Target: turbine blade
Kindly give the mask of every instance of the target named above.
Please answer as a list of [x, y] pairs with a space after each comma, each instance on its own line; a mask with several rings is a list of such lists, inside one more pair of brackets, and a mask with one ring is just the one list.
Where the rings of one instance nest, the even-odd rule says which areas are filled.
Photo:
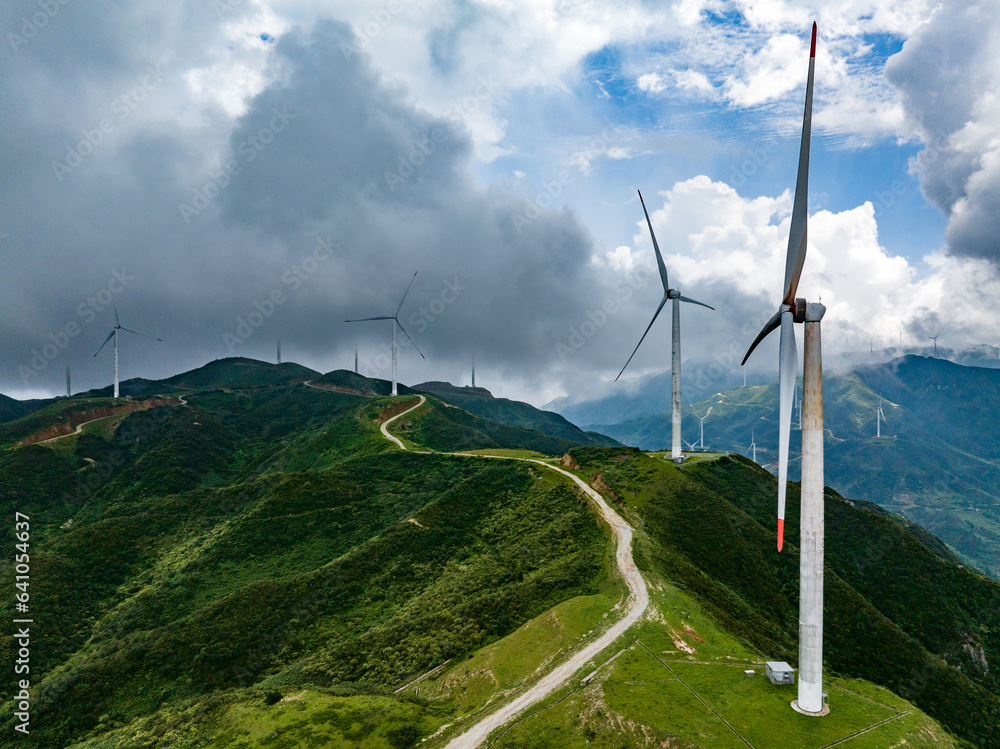
[[[120, 329], [125, 331], [134, 333], [140, 335], [144, 337], [148, 337], [153, 338], [147, 334], [122, 326], [120, 326]], [[161, 339], [155, 339], [158, 340], [163, 340]]]
[[808, 179], [815, 56], [817, 26], [814, 22], [808, 72], [798, 171], [787, 251], [783, 295], [783, 303], [794, 304], [795, 296], [806, 254], [807, 240], [808, 196]]
[[779, 311], [767, 322], [749, 348], [740, 366], [744, 366], [757, 345], [762, 341], [775, 329], [780, 325], [782, 312], [779, 308]]
[[418, 352], [422, 358], [426, 359], [422, 353], [413, 340], [405, 330], [400, 322], [396, 318], [392, 318], [395, 320], [395, 324], [398, 325], [401, 331], [413, 345]]
[[665, 294], [669, 289], [668, 275], [655, 236], [648, 213], [644, 204], [640, 191], [638, 191], [643, 210], [651, 236], [660, 275], [663, 285]]
[[619, 374], [614, 380], [617, 381], [628, 365], [651, 328], [656, 319], [669, 297], [666, 293], [665, 293], [657, 309], [654, 314], [650, 323], [625, 365]]
[[101, 345], [97, 351], [94, 355], [95, 358], [97, 355], [114, 335], [115, 331], [113, 329], [111, 332]]
[[396, 319], [392, 316], [378, 316], [376, 317], [365, 318], [350, 320], [345, 320], [345, 322], [350, 323], [366, 321], [385, 320], [389, 320]]
[[397, 318], [412, 284], [415, 279], [417, 273], [416, 270], [413, 276], [410, 281], [398, 306], [395, 315]]
[[794, 333], [793, 314], [789, 309], [781, 314], [780, 323], [781, 331], [779, 361], [779, 462], [778, 489], [778, 521], [777, 546], [779, 553], [783, 546], [783, 535], [787, 484], [788, 462], [792, 407], [795, 392], [797, 372], [797, 354]]
[[714, 311], [715, 309], [714, 307], [682, 295], [679, 297], [680, 301], [699, 305], [710, 309]]

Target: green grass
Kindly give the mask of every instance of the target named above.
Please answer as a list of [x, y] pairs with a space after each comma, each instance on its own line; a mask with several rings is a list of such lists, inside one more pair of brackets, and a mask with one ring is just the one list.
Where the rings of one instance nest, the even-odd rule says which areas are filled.
[[[294, 387], [233, 393], [209, 392], [190, 396], [188, 407], [155, 409], [130, 415], [113, 431], [79, 435], [72, 451], [37, 446], [0, 454], [0, 471], [11, 498], [33, 516], [33, 602], [46, 612], [46, 635], [32, 651], [37, 682], [44, 696], [36, 706], [39, 746], [66, 746], [66, 738], [160, 714], [149, 730], [161, 731], [174, 720], [163, 709], [205, 700], [215, 691], [255, 684], [284, 689], [365, 681], [387, 689], [451, 658], [461, 659], [569, 598], [598, 596], [610, 565], [610, 541], [584, 498], [553, 473], [515, 461], [401, 452], [379, 435], [377, 418], [389, 401]], [[79, 475], [100, 479], [85, 491], [64, 495]], [[8, 655], [13, 643], [6, 634], [0, 647]]]
[[615, 618], [614, 608], [620, 599], [620, 592], [613, 584], [605, 583], [606, 591], [596, 595], [576, 597], [560, 604], [528, 622], [502, 640], [478, 651], [470, 658], [439, 673], [416, 687], [421, 695], [429, 699], [442, 700], [453, 707], [456, 719], [477, 712], [491, 702], [496, 706], [539, 679], [567, 656], [593, 638], [601, 626]]
[[531, 450], [507, 449], [482, 449], [478, 450], [472, 450], [462, 451], [462, 454], [475, 455], [492, 456], [508, 458], [531, 459], [552, 460], [551, 456]]
[[[775, 687], [766, 680], [762, 658], [716, 627], [694, 599], [672, 586], [663, 583], [652, 590], [653, 611], [631, 632], [593, 661], [581, 674], [599, 666], [596, 678], [581, 687], [578, 681], [563, 689], [494, 737], [496, 747], [525, 749], [539, 747], [629, 747], [661, 744], [736, 749], [747, 746], [743, 739], [758, 749], [782, 749], [790, 746], [815, 749], [895, 718], [890, 722], [852, 739], [849, 746], [867, 749], [881, 749], [905, 741], [907, 747], [958, 747], [957, 741], [932, 720], [890, 692], [865, 682], [828, 675], [825, 685], [830, 694], [831, 714], [820, 719], [795, 714], [789, 704], [796, 696], [795, 687]], [[697, 652], [690, 654], [677, 648], [676, 639]], [[747, 667], [757, 671], [753, 678], [743, 676]]]
[[418, 701], [401, 700], [390, 695], [374, 694], [349, 696], [337, 695], [336, 690], [304, 689], [273, 690], [275, 697], [266, 698], [272, 689], [237, 690], [164, 709], [151, 716], [108, 731], [99, 738], [72, 744], [70, 749], [143, 749], [162, 746], [185, 747], [210, 747], [214, 749], [310, 749], [320, 746], [336, 749], [401, 749], [416, 745], [419, 736], [432, 734], [443, 722], [442, 717]]
[[[526, 687], [612, 620], [623, 590], [612, 574], [613, 543], [591, 504], [557, 472], [518, 461], [400, 451], [379, 434], [379, 417], [393, 400], [289, 385], [193, 392], [188, 406], [133, 413], [111, 430], [84, 432], [67, 448], [32, 447], [0, 453], [0, 475], [10, 507], [26, 508], [33, 516], [32, 599], [46, 614], [45, 633], [32, 652], [38, 692], [34, 741], [45, 749], [87, 740], [86, 747], [223, 746], [411, 746]], [[638, 638], [657, 656], [629, 649], [582, 690], [574, 680], [500, 740], [504, 746], [635, 746], [651, 741], [727, 742], [726, 725], [681, 683], [661, 681], [669, 663], [721, 713], [772, 709], [769, 691], [753, 691], [732, 664], [792, 656], [796, 533], [790, 533], [788, 555], [773, 558], [773, 478], [743, 461], [715, 455], [681, 466], [625, 448], [580, 447], [571, 452], [583, 466], [573, 474], [609, 484], [636, 529], [636, 558], [651, 585], [651, 608], [643, 621], [582, 671], [577, 680]], [[956, 631], [971, 631], [993, 659], [989, 588], [891, 520], [831, 497], [830, 559], [853, 556], [865, 564], [831, 573], [831, 653], [838, 671], [862, 661], [907, 677], [915, 655]], [[945, 719], [973, 736], [989, 718], [986, 680], [972, 681], [966, 669], [949, 683], [956, 703]], [[432, 424], [442, 442], [463, 442], [470, 434], [449, 409], [434, 401], [390, 427], [418, 447], [434, 414], [449, 416]], [[891, 590], [881, 574], [888, 560], [862, 556], [853, 544], [886, 543], [932, 587]], [[541, 437], [498, 450], [534, 456]], [[907, 619], [901, 615], [909, 596], [918, 595], [927, 609]], [[666, 722], [655, 723], [664, 700], [685, 707]], [[447, 661], [446, 667], [394, 697], [393, 690]], [[461, 726], [454, 725], [423, 746], [439, 746]], [[302, 699], [265, 704], [272, 690]], [[10, 634], [0, 636], [0, 657], [11, 658]], [[879, 596], [885, 614], [856, 591]], [[12, 596], [3, 596], [0, 611], [9, 617]], [[9, 560], [0, 560], [0, 573], [10, 580]], [[928, 624], [935, 616], [947, 625], [932, 632]]]

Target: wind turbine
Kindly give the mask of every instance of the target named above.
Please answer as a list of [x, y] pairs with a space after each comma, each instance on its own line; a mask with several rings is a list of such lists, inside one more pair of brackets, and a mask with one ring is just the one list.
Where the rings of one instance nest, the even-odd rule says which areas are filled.
[[669, 287], [668, 276], [642, 196], [639, 191], [640, 200], [651, 236], [664, 293], [663, 297], [642, 337], [615, 381], [617, 381], [628, 365], [651, 328], [658, 315], [668, 300], [672, 301], [672, 361], [671, 365], [672, 379], [672, 438], [671, 457], [676, 462], [682, 462], [684, 458], [681, 448], [681, 387], [680, 320], [680, 301], [695, 304], [714, 310], [711, 306], [681, 295], [680, 291]]
[[[113, 398], [119, 398], [119, 365], [118, 342], [118, 331], [122, 330], [146, 337], [152, 337], [135, 330], [127, 328], [121, 325], [115, 304], [113, 306], [116, 322], [112, 330], [94, 355], [95, 358], [109, 341], [114, 337], [114, 381]], [[162, 342], [161, 338], [154, 339]]]
[[793, 410], [797, 408], [798, 414], [798, 423], [797, 428], [801, 433], [802, 427], [802, 405], [803, 407], [802, 399], [797, 394], [798, 392], [797, 385], [793, 393]]
[[66, 370], [66, 393], [67, 397], [71, 397], [71, 380], [70, 367], [71, 366], [67, 365]]
[[704, 417], [699, 417], [700, 425], [700, 437], [699, 441], [701, 450], [705, 450], [703, 438], [704, 434], [703, 427], [704, 421], [711, 413], [714, 407], [709, 407]]
[[397, 325], [400, 330], [414, 346], [423, 359], [424, 356], [415, 343], [405, 330], [399, 321], [398, 316], [407, 295], [418, 272], [415, 272], [409, 283], [399, 304], [395, 313], [391, 316], [379, 316], [354, 320], [345, 320], [349, 323], [366, 321], [387, 320], [393, 320], [392, 335], [392, 396], [397, 396], [397, 336], [396, 331]]
[[797, 354], [793, 327], [795, 323], [805, 323], [803, 378], [803, 415], [800, 532], [800, 562], [799, 663], [798, 698], [791, 706], [799, 712], [809, 715], [825, 715], [822, 684], [824, 535], [823, 411], [821, 321], [826, 310], [822, 303], [811, 303], [795, 296], [806, 256], [808, 212], [808, 175], [817, 26], [813, 23], [797, 179], [792, 212], [781, 301], [778, 311], [767, 323], [750, 346], [743, 363], [766, 336], [780, 327], [779, 372], [779, 462], [777, 547], [782, 550], [792, 403], [794, 399], [797, 368]]
[[882, 397], [879, 393], [879, 404], [877, 410], [876, 416], [877, 428], [877, 438], [880, 438], [880, 424], [886, 421], [884, 415], [882, 408]]
[[358, 374], [359, 370], [358, 365], [358, 351], [357, 346], [355, 350], [354, 365], [354, 374]]
[[474, 356], [472, 360], [471, 377], [471, 387], [476, 388], [475, 379], [475, 361]]
[[870, 360], [874, 361], [874, 351], [873, 346], [874, 338], [877, 336], [874, 333], [870, 341]]
[[928, 336], [934, 343], [934, 349], [933, 349], [935, 358], [937, 355], [937, 346], [936, 342], [942, 331], [944, 330], [942, 328], [937, 335], [933, 336]]
[[281, 344], [280, 339], [281, 338], [277, 339], [277, 364], [280, 365], [281, 363]]
[[756, 462], [756, 448], [754, 431], [752, 427], [752, 437], [751, 444], [747, 450], [744, 454], [745, 456], [752, 451], [752, 459], [755, 464]]

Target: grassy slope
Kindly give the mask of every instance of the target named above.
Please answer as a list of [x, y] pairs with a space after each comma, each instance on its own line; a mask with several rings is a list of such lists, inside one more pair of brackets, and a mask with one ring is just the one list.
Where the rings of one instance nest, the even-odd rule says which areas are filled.
[[[185, 710], [240, 711], [253, 704], [254, 685], [289, 690], [307, 684], [327, 701], [322, 709], [362, 714], [391, 703], [401, 726], [380, 722], [370, 742], [352, 745], [386, 746], [404, 740], [411, 725], [422, 733], [440, 719], [425, 706], [381, 694], [388, 686], [497, 639], [568, 597], [595, 594], [606, 575], [608, 541], [584, 500], [561, 481], [516, 462], [399, 453], [377, 433], [377, 421], [388, 401], [312, 389], [299, 385], [226, 393], [216, 390], [188, 396], [189, 406], [139, 412], [122, 421], [109, 440], [95, 434], [73, 438], [73, 451], [35, 446], [0, 456], [4, 504], [32, 515], [32, 605], [46, 615], [45, 635], [33, 643], [34, 684], [41, 682], [32, 731], [39, 746], [65, 746], [69, 738], [121, 729], [108, 745], [143, 746], [133, 735], [149, 722], [151, 743]], [[212, 707], [203, 699], [218, 689], [227, 696]], [[7, 634], [0, 649], [10, 659], [12, 642]]]
[[[621, 594], [607, 577], [610, 545], [577, 495], [541, 470], [507, 462], [396, 453], [375, 431], [388, 402], [297, 387], [190, 396], [191, 407], [133, 415], [113, 435], [76, 437], [73, 452], [36, 447], [17, 452], [60, 457], [35, 474], [89, 472], [85, 456], [116, 469], [100, 483], [74, 494], [80, 507], [54, 501], [37, 509], [76, 518], [70, 529], [52, 528], [41, 563], [39, 589], [49, 590], [58, 645], [39, 654], [62, 670], [48, 681], [48, 720], [60, 715], [62, 735], [95, 734], [78, 747], [279, 746], [406, 747], [456, 719], [462, 723], [536, 679], [576, 643], [593, 636]], [[773, 479], [744, 465], [709, 461], [682, 469], [637, 455], [614, 461], [615, 451], [576, 449], [585, 477], [599, 469], [623, 499], [620, 508], [648, 532], [639, 559], [656, 588], [649, 618], [630, 634], [663, 658], [716, 661], [749, 660], [790, 650], [789, 595], [779, 571], [750, 593], [738, 584], [761, 536], [767, 549]], [[662, 682], [664, 664], [630, 650], [587, 688], [506, 733], [501, 746], [636, 746], [656, 738], [720, 747], [731, 737], [689, 692]], [[683, 678], [735, 722], [738, 716], [777, 714], [784, 722], [778, 734], [786, 743], [810, 746], [773, 690], [761, 683], [726, 680], [691, 663], [669, 663]], [[888, 706], [880, 709], [846, 693], [831, 698], [838, 715], [822, 729], [839, 733], [879, 712], [913, 708], [867, 684], [830, 680]], [[913, 746], [952, 746], [934, 723], [916, 711], [874, 731], [856, 746], [883, 746], [905, 739]], [[980, 591], [961, 586], [928, 607], [955, 627], [934, 634], [941, 641], [977, 620]], [[682, 515], [700, 513], [751, 536], [749, 547], [730, 535], [687, 547]], [[168, 476], [171, 456], [162, 441], [182, 449], [190, 469], [168, 493], [144, 475]], [[969, 681], [957, 683], [954, 723], [983, 707]], [[441, 671], [395, 697], [388, 687], [462, 652]], [[873, 644], [881, 663], [899, 661], [892, 642]], [[935, 574], [948, 555], [938, 547], [920, 574]], [[721, 547], [738, 563], [720, 563], [708, 578], [701, 566], [713, 564]], [[676, 650], [677, 632], [699, 650], [689, 658]], [[944, 575], [927, 589], [954, 588], [957, 579]], [[756, 738], [766, 724], [750, 721], [739, 729]], [[863, 583], [878, 562], [861, 555]], [[211, 445], [181, 448], [208, 431]], [[761, 600], [779, 604], [764, 616], [754, 610]], [[867, 515], [861, 515], [855, 535], [870, 533]], [[884, 547], [886, 530], [879, 525], [875, 547]], [[997, 629], [986, 623], [977, 632], [987, 638]], [[465, 438], [458, 423], [451, 441]]]
[[[892, 689], [962, 736], [987, 747], [1000, 741], [1000, 687], [995, 672], [982, 667], [1000, 660], [1000, 584], [944, 558], [939, 551], [882, 514], [853, 505], [832, 492], [827, 495], [825, 660], [830, 668], [842, 674], [865, 679]], [[786, 551], [779, 555], [774, 549], [774, 478], [748, 461], [725, 458], [682, 467], [633, 452], [627, 459], [612, 460], [612, 452], [581, 448], [571, 452], [587, 470], [602, 469], [603, 478], [627, 503], [629, 513], [648, 531], [648, 543], [640, 545], [639, 567], [660, 572], [696, 597], [722, 626], [761, 652], [796, 664], [798, 564], [797, 549], [797, 487], [790, 491], [786, 528]]]
[[[827, 377], [824, 383], [826, 481], [844, 495], [873, 501], [914, 521], [936, 534], [978, 567], [1000, 580], [1000, 434], [994, 414], [1000, 395], [1000, 371], [958, 366], [946, 361], [911, 356], [883, 365], [861, 368], [848, 374]], [[705, 422], [706, 442], [715, 449], [745, 453], [754, 432], [760, 464], [776, 461], [777, 386], [737, 388], [684, 408], [684, 435], [697, 436], [699, 419], [710, 406], [714, 410]], [[669, 414], [659, 414], [601, 429], [624, 442], [650, 448], [669, 443]], [[798, 478], [799, 432], [792, 430], [790, 477]], [[886, 420], [881, 439], [876, 439], [874, 417], [881, 392]]]
[[526, 449], [549, 455], [561, 455], [571, 448], [578, 446], [580, 442], [553, 436], [529, 429], [508, 426], [476, 415], [458, 407], [443, 405], [438, 401], [435, 407], [425, 409], [413, 418], [393, 426], [397, 435], [436, 450], [451, 452], [486, 449]]
[[618, 444], [615, 440], [596, 433], [583, 431], [560, 415], [553, 412], [540, 410], [529, 404], [502, 398], [494, 398], [490, 392], [483, 388], [457, 387], [445, 382], [431, 382], [414, 386], [417, 391], [433, 395], [446, 402], [486, 419], [516, 428], [533, 430], [580, 444], [603, 446], [614, 446]]

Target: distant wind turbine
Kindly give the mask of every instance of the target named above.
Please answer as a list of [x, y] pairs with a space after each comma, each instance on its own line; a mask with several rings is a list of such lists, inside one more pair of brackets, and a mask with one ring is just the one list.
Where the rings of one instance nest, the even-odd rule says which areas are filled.
[[929, 339], [933, 340], [934, 349], [933, 349], [935, 358], [937, 355], [937, 339], [943, 331], [942, 328], [937, 335], [933, 336], [928, 336]]
[[873, 345], [876, 334], [873, 334], [873, 335], [870, 341], [870, 359], [874, 361], [874, 350]]
[[703, 439], [704, 435], [704, 421], [711, 413], [714, 407], [709, 407], [704, 417], [699, 417], [700, 425], [700, 435], [699, 442], [701, 450], [705, 450], [705, 447]]
[[747, 450], [744, 454], [745, 456], [752, 451], [752, 459], [755, 464], [756, 462], [756, 448], [754, 431], [752, 427], [752, 432], [751, 443]]
[[472, 359], [471, 372], [471, 385], [474, 389], [476, 387], [475, 378], [475, 360], [474, 355]]
[[358, 359], [358, 350], [356, 346], [355, 350], [354, 355], [355, 353], [354, 360], [354, 370], [355, 374], [359, 374]]
[[793, 394], [793, 409], [797, 409], [798, 415], [797, 429], [801, 432], [802, 428], [802, 407], [803, 405], [802, 398], [798, 397], [798, 389], [797, 385]]
[[684, 460], [681, 448], [681, 387], [680, 320], [680, 301], [695, 304], [714, 310], [711, 306], [681, 295], [680, 291], [669, 287], [668, 274], [657, 243], [650, 219], [640, 192], [639, 196], [650, 233], [664, 292], [662, 299], [654, 314], [650, 323], [616, 380], [617, 381], [634, 356], [668, 299], [672, 302], [672, 361], [671, 365], [672, 381], [672, 439], [671, 456], [676, 463]]
[[421, 358], [425, 358], [413, 340], [399, 321], [398, 316], [407, 295], [418, 272], [415, 272], [409, 283], [399, 304], [394, 314], [390, 316], [379, 316], [354, 320], [346, 320], [347, 323], [367, 321], [386, 320], [393, 320], [392, 335], [392, 396], [397, 396], [397, 336], [396, 331], [397, 325], [400, 330], [414, 346]]
[[795, 296], [806, 256], [808, 212], [808, 176], [817, 26], [813, 23], [797, 180], [793, 204], [781, 301], [778, 311], [767, 323], [750, 346], [743, 363], [766, 336], [780, 327], [779, 370], [779, 462], [777, 547], [782, 549], [792, 404], [794, 399], [797, 369], [797, 354], [793, 327], [795, 323], [804, 323], [803, 412], [808, 405], [808, 414], [803, 415], [802, 446], [801, 452], [799, 665], [798, 698], [791, 707], [807, 715], [825, 715], [822, 683], [824, 542], [823, 408], [821, 324], [826, 308], [820, 303], [810, 303]]
[[71, 396], [71, 378], [70, 367], [71, 366], [67, 365], [66, 370], [66, 391], [67, 397]]
[[281, 344], [280, 337], [277, 341], [277, 364], [280, 365], [281, 363]]
[[[118, 334], [119, 330], [133, 333], [145, 337], [152, 337], [135, 330], [127, 328], [121, 325], [117, 311], [116, 306], [113, 306], [116, 321], [112, 331], [104, 341], [94, 355], [95, 358], [109, 341], [114, 337], [114, 379], [113, 398], [119, 398], [119, 371]], [[154, 339], [162, 342], [161, 338]]]
[[880, 439], [880, 427], [881, 423], [885, 422], [885, 419], [882, 407], [882, 397], [879, 393], [879, 403], [876, 414], [877, 432], [876, 436]]

